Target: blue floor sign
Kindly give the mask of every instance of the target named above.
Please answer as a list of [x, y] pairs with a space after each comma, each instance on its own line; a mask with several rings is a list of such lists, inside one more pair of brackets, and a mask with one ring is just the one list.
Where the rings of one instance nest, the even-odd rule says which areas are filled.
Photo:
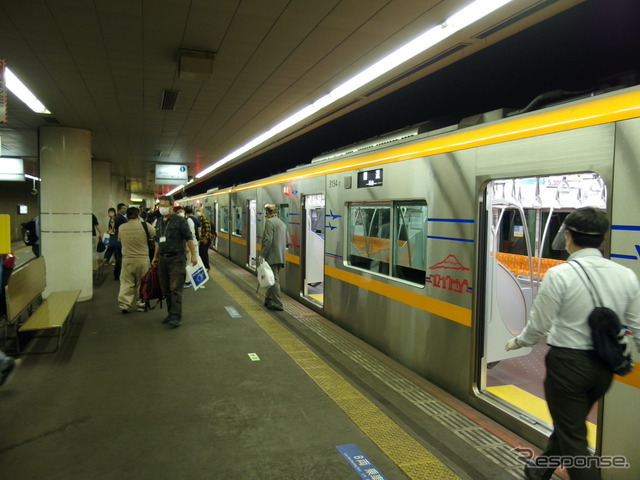
[[348, 444], [346, 445], [341, 445], [336, 447], [337, 449], [349, 463], [362, 480], [386, 480], [386, 478], [364, 454], [353, 444]]

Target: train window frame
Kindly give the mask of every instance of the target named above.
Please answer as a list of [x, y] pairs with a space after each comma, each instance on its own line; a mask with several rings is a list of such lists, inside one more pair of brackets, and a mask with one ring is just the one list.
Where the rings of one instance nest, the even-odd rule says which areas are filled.
[[[245, 230], [245, 219], [246, 213], [243, 206], [235, 204], [231, 206], [231, 217], [230, 219], [232, 223], [231, 234], [236, 237], [243, 237]], [[237, 221], [239, 218], [239, 226]]]
[[285, 224], [288, 232], [291, 237], [293, 233], [292, 228], [293, 226], [291, 222], [290, 215], [290, 210], [291, 208], [289, 204], [283, 204], [285, 203], [279, 205], [278, 210], [278, 216]]
[[220, 211], [219, 215], [220, 225], [218, 226], [219, 232], [229, 234], [229, 205], [220, 205]]
[[[362, 271], [368, 272], [373, 275], [391, 279], [416, 287], [425, 288], [426, 283], [427, 247], [427, 225], [428, 205], [424, 199], [408, 199], [410, 200], [363, 202], [350, 202], [346, 204], [347, 224], [344, 258], [345, 266]], [[422, 219], [424, 238], [414, 243], [421, 244], [423, 251], [421, 257], [425, 269], [415, 269], [408, 265], [398, 263], [398, 258], [404, 253], [398, 247], [409, 246], [408, 240], [400, 246], [399, 241], [400, 231], [398, 218], [400, 209], [413, 207], [421, 207], [424, 213], [424, 218]], [[367, 251], [371, 248], [371, 239], [376, 239], [373, 255], [359, 255], [362, 249], [357, 246], [359, 242], [353, 243], [354, 235], [363, 237], [364, 246]], [[354, 217], [358, 216], [363, 219], [362, 209], [374, 209], [378, 211], [368, 215], [370, 222], [368, 229]], [[388, 251], [386, 261], [382, 261], [380, 251]], [[371, 235], [373, 223], [377, 224], [376, 235]], [[357, 225], [360, 225], [362, 236], [355, 233]], [[382, 214], [378, 212], [381, 208], [385, 209]], [[383, 248], [386, 242], [387, 248]]]
[[[394, 237], [392, 258], [393, 262], [392, 276], [416, 285], [422, 285], [426, 284], [427, 264], [428, 206], [426, 200], [413, 200], [411, 201], [400, 201], [394, 202]], [[418, 208], [422, 209], [421, 219], [418, 225], [414, 218], [409, 218], [409, 224], [407, 225], [406, 211], [412, 208]], [[415, 262], [421, 262], [421, 268], [416, 268]], [[408, 259], [409, 264], [399, 262]], [[404, 226], [404, 235], [401, 235], [401, 230]], [[401, 212], [404, 207], [405, 212]]]

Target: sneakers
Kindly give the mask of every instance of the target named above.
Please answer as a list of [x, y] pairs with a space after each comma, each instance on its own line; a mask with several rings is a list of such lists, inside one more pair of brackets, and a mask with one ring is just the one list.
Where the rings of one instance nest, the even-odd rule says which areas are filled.
[[23, 360], [17, 359], [9, 358], [9, 365], [5, 369], [0, 372], [0, 387], [1, 387], [9, 383], [13, 377], [16, 371], [20, 366]]
[[181, 323], [181, 319], [178, 317], [174, 317], [174, 318], [168, 321], [167, 323], [170, 327], [175, 328], [179, 327]]
[[140, 312], [146, 312], [147, 310], [146, 303], [144, 302], [137, 302], [137, 311]]
[[180, 317], [174, 314], [169, 314], [162, 322], [163, 324], [167, 324], [172, 322], [176, 322], [177, 321], [179, 323], [181, 319], [180, 318]]

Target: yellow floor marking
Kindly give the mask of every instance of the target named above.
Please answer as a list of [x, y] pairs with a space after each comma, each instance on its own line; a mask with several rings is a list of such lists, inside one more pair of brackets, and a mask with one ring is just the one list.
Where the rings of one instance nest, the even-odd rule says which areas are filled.
[[242, 290], [226, 278], [215, 268], [209, 272], [211, 278], [215, 281], [232, 297], [237, 300], [242, 307], [265, 331], [349, 417], [410, 479], [448, 480], [459, 479], [450, 469], [394, 422], [390, 418], [274, 319], [271, 314], [258, 305]]
[[[546, 401], [524, 390], [512, 385], [505, 385], [501, 386], [488, 387], [487, 391], [546, 423], [552, 426], [552, 420], [547, 405]], [[590, 422], [586, 422], [587, 428], [587, 440], [590, 447], [595, 448], [597, 432], [597, 426]]]
[[310, 297], [315, 300], [319, 302], [319, 303], [323, 303], [323, 294], [308, 294], [308, 297]]

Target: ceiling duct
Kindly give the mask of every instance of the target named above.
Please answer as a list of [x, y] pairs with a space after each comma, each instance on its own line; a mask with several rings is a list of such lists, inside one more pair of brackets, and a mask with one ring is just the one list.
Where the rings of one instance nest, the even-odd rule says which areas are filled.
[[179, 50], [179, 78], [182, 80], [192, 80], [204, 82], [210, 80], [213, 75], [215, 52], [184, 50]]
[[163, 110], [170, 111], [174, 111], [176, 107], [176, 103], [179, 95], [180, 95], [181, 91], [179, 90], [163, 89], [162, 92], [160, 107]]

